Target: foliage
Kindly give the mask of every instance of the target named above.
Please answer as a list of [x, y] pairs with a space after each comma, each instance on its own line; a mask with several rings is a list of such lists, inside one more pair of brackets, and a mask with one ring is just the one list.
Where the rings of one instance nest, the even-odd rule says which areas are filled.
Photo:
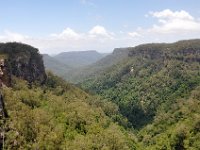
[[56, 149], [77, 150], [81, 149], [90, 150], [127, 150], [131, 149], [152, 150], [158, 149], [167, 150], [183, 150], [187, 149], [192, 150], [200, 149], [200, 145], [199, 141], [200, 137], [200, 40], [190, 40], [186, 41], [181, 41], [171, 44], [148, 44], [122, 49], [116, 49], [113, 53], [95, 64], [85, 68], [85, 72], [82, 70], [73, 76], [76, 81], [81, 81], [80, 86], [91, 94], [89, 94], [73, 85], [67, 83], [63, 80], [49, 72], [45, 84], [41, 86], [37, 83], [31, 85], [18, 78], [13, 79], [13, 88], [3, 88], [3, 96], [8, 115], [5, 126], [6, 134], [5, 145], [6, 149]]
[[169, 106], [174, 103], [174, 100], [181, 97], [187, 97], [194, 88], [200, 84], [200, 44], [199, 40], [195, 40], [191, 41], [183, 41], [172, 44], [149, 44], [125, 49], [129, 54], [127, 58], [122, 60], [98, 73], [94, 76], [85, 79], [85, 81], [81, 83], [82, 88], [93, 93], [99, 94], [105, 98], [110, 100], [118, 105], [122, 114], [127, 117], [135, 128], [139, 128], [151, 122], [156, 114], [158, 108], [162, 105], [164, 109], [168, 110]]
[[193, 90], [189, 98], [187, 99], [180, 99], [176, 100], [174, 104], [170, 106], [170, 107], [167, 112], [162, 112], [162, 110], [159, 111], [154, 119], [153, 123], [148, 125], [139, 132], [139, 138], [141, 143], [144, 144], [146, 149], [167, 149], [171, 150], [196, 149], [200, 149], [200, 145], [199, 141], [200, 135], [199, 129], [200, 121], [200, 99], [196, 97], [197, 94], [200, 95], [200, 87], [197, 87], [197, 88]]
[[[96, 98], [90, 96], [81, 90], [65, 82], [51, 73], [48, 73], [48, 77], [46, 82], [43, 86], [35, 84], [31, 86], [24, 81], [17, 78], [13, 79], [13, 88], [3, 88], [3, 96], [8, 113], [8, 117], [6, 121], [5, 148], [14, 150], [17, 149], [63, 149], [69, 150], [80, 149], [89, 149], [93, 150], [100, 149], [108, 149], [123, 150], [135, 149], [135, 143], [131, 136], [121, 127], [115, 123], [107, 116], [103, 110], [105, 110], [108, 115], [115, 114], [117, 110], [114, 105], [110, 102], [106, 104], [107, 108], [103, 108], [104, 104], [97, 99], [96, 103], [91, 101]], [[98, 103], [102, 103], [101, 105], [97, 105]]]
[[199, 136], [199, 127], [200, 107], [199, 103], [200, 85], [200, 40], [190, 40], [186, 41], [181, 41], [171, 44], [145, 44], [131, 48], [120, 49], [128, 54], [126, 58], [116, 61], [111, 65], [98, 70], [85, 78], [83, 78], [84, 82], [80, 82], [80, 86], [87, 91], [94, 94], [98, 94], [104, 98], [113, 102], [118, 105], [120, 113], [125, 116], [135, 129], [137, 129], [139, 143], [144, 147], [141, 149], [170, 149], [178, 150], [189, 149], [200, 149]]

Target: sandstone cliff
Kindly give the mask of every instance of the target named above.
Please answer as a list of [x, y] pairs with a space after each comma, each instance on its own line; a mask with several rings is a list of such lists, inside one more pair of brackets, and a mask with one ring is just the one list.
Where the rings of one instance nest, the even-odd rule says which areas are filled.
[[[5, 86], [9, 87], [12, 86], [12, 78], [13, 76], [26, 80], [30, 83], [35, 82], [39, 82], [37, 83], [42, 84], [44, 83], [46, 79], [45, 68], [44, 68], [42, 56], [39, 54], [38, 49], [31, 47], [31, 46], [19, 43], [0, 43], [0, 89]], [[8, 117], [6, 111], [4, 104], [4, 102], [1, 92], [0, 95], [0, 149], [2, 149], [4, 140], [4, 130], [5, 118]]]
[[11, 77], [14, 76], [28, 81], [29, 83], [34, 82], [44, 83], [46, 79], [45, 69], [43, 63], [42, 56], [39, 54], [38, 49], [31, 47], [31, 46], [19, 43], [6, 43], [4, 44], [0, 44], [0, 78], [1, 82], [7, 86], [11, 86]]

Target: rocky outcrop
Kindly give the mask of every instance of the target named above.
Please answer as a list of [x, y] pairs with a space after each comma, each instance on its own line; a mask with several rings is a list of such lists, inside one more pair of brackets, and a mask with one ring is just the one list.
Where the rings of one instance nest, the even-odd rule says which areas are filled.
[[125, 48], [128, 49], [129, 49], [129, 57], [138, 57], [150, 59], [154, 60], [157, 59], [163, 60], [170, 59], [174, 59], [187, 62], [200, 62], [200, 40], [188, 40], [186, 41], [180, 41], [175, 43], [169, 44], [164, 43], [158, 44], [153, 44], [155, 43], [149, 44], [145, 44], [130, 48]]
[[[14, 76], [26, 80], [30, 83], [34, 82], [38, 82], [41, 84], [45, 82], [46, 78], [45, 70], [42, 58], [43, 57], [39, 54], [38, 49], [31, 47], [31, 46], [19, 43], [4, 43], [6, 44], [1, 43], [0, 46], [0, 88], [4, 87], [2, 86], [6, 86], [8, 87], [12, 85], [11, 79], [13, 75]], [[3, 117], [2, 118], [6, 116], [6, 112], [4, 108], [4, 104], [1, 92], [0, 94], [0, 117]]]
[[1, 83], [6, 84], [4, 85], [10, 86], [11, 84], [11, 76], [15, 76], [22, 79], [26, 80], [30, 83], [35, 82], [44, 83], [46, 79], [45, 69], [44, 66], [42, 56], [39, 54], [38, 49], [31, 47], [31, 46], [19, 43], [6, 43], [4, 44], [0, 44], [0, 77]]
[[[37, 82], [41, 84], [45, 82], [46, 78], [45, 69], [43, 63], [42, 56], [39, 54], [38, 49], [31, 47], [31, 46], [19, 43], [0, 43], [0, 88], [7, 86], [7, 87], [12, 86], [12, 77], [15, 76], [22, 79], [26, 80], [30, 83], [35, 82]], [[5, 123], [5, 118], [8, 117], [6, 111], [4, 104], [3, 98], [1, 92], [0, 95], [0, 149], [3, 149], [4, 133], [4, 129], [3, 127]]]
[[7, 113], [5, 109], [5, 106], [2, 95], [0, 92], [0, 119], [7, 117]]
[[0, 59], [0, 87], [3, 86], [9, 86], [7, 87], [11, 86], [11, 77], [10, 70], [6, 64], [4, 59]]

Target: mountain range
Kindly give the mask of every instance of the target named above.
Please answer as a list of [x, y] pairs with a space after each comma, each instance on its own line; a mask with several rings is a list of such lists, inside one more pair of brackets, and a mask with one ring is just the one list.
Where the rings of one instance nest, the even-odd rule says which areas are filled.
[[51, 56], [47, 54], [43, 54], [44, 64], [47, 70], [51, 71], [60, 76], [68, 80], [69, 79], [64, 77], [69, 76], [70, 76], [71, 72], [74, 72], [80, 70], [86, 66], [87, 66], [94, 63], [109, 54], [107, 53], [100, 53], [94, 50], [89, 50], [91, 51], [83, 51], [63, 52], [53, 56]]
[[87, 51], [80, 51], [64, 52], [60, 53], [54, 56], [55, 59], [61, 62], [62, 62], [62, 63], [75, 68], [77, 67], [81, 67], [92, 64], [93, 63], [94, 63], [102, 58], [108, 54], [106, 53], [100, 53], [94, 50], [91, 50]]

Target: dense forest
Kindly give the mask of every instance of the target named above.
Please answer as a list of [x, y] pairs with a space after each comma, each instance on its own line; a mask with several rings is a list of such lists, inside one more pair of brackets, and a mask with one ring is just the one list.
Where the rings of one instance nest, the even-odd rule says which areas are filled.
[[[1, 56], [7, 56], [1, 59], [6, 59], [5, 64], [5, 69], [2, 65], [4, 75], [11, 76], [11, 84], [8, 86], [4, 85], [4, 79], [1, 75], [1, 86], [2, 99], [5, 104], [5, 108], [1, 108], [7, 115], [1, 115], [0, 132], [1, 132], [0, 143], [2, 149], [8, 149], [12, 150], [19, 149], [67, 149], [72, 150], [77, 149], [114, 149], [118, 150], [125, 149], [135, 149], [137, 146], [134, 138], [134, 134], [128, 132], [113, 119], [115, 116], [119, 116], [124, 122], [128, 121], [120, 115], [117, 107], [114, 103], [104, 100], [99, 97], [90, 95], [78, 88], [65, 82], [65, 81], [49, 72], [46, 75], [43, 71], [44, 67], [43, 64], [36, 65], [35, 62], [42, 62], [42, 58], [36, 49], [27, 45], [12, 43], [3, 44], [0, 48]], [[26, 71], [27, 74], [23, 73]]]
[[[199, 149], [200, 144], [198, 140], [200, 136], [199, 131], [200, 113], [199, 115], [200, 73], [200, 40], [190, 40], [186, 41], [181, 41], [170, 44], [146, 44], [128, 48], [117, 49], [111, 56], [107, 56], [107, 60], [113, 62], [112, 66], [104, 64], [103, 68], [91, 71], [91, 75], [86, 72], [85, 78], [79, 79], [82, 88], [94, 94], [98, 94], [119, 106], [120, 113], [127, 118], [133, 128], [138, 131], [138, 140], [148, 149]], [[128, 54], [122, 59], [112, 60], [113, 56], [117, 53], [119, 56], [124, 53]], [[94, 69], [96, 64], [93, 64]]]
[[42, 57], [37, 49], [30, 46], [18, 43], [14, 43], [0, 44], [0, 54], [1, 59], [5, 60], [5, 65], [1, 65], [1, 69], [4, 74], [0, 75], [1, 81], [1, 101], [5, 104], [0, 108], [4, 113], [0, 119], [0, 142], [1, 148], [13, 150], [22, 149], [39, 149], [84, 150], [160, 150], [196, 150], [200, 149], [200, 44], [200, 40], [189, 40], [168, 44], [164, 43], [158, 44], [147, 44], [126, 48], [116, 48], [113, 53], [103, 58], [97, 62], [78, 71], [71, 72], [70, 77], [65, 77], [76, 85], [67, 82], [48, 71], [45, 72]]
[[[63, 82], [64, 81], [50, 74], [49, 72], [47, 81], [43, 86], [33, 85], [30, 88], [26, 82], [18, 79], [13, 80], [14, 84], [12, 88], [3, 88], [3, 97], [6, 104], [6, 109], [8, 113], [8, 117], [3, 127], [6, 132], [5, 135], [5, 144], [4, 148], [13, 150], [18, 149], [67, 149], [71, 150], [76, 149], [114, 149], [118, 150], [125, 149], [134, 149], [134, 141], [131, 135], [127, 133], [124, 129], [112, 121], [105, 113], [111, 113], [108, 115], [117, 115], [117, 110], [114, 104], [106, 102], [104, 103], [96, 98], [91, 96], [79, 89]], [[105, 109], [113, 108], [109, 110]]]
[[71, 79], [71, 75], [73, 74], [73, 76], [75, 72], [80, 73], [82, 69], [96, 62], [105, 56], [109, 54], [105, 53], [100, 53], [94, 50], [91, 50], [87, 51], [77, 51], [63, 52], [56, 55], [51, 56], [47, 54], [43, 54], [44, 66], [45, 64], [46, 69], [51, 71], [55, 74], [67, 80]]

